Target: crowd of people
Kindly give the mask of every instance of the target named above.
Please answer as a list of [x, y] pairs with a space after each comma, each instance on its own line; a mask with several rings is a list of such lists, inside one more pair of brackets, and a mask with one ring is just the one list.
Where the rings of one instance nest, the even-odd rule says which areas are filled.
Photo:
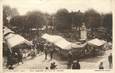
[[42, 42], [37, 42], [33, 41], [33, 45], [31, 45], [31, 48], [28, 48], [24, 49], [26, 48], [23, 49], [18, 47], [10, 49], [8, 47], [7, 54], [7, 60], [6, 67], [9, 69], [14, 69], [13, 65], [18, 64], [20, 64], [20, 61], [23, 65], [23, 59], [27, 59], [25, 58], [30, 57], [33, 58], [37, 56], [35, 55], [40, 55], [44, 54], [45, 56], [44, 60], [45, 59], [46, 61], [48, 54], [50, 56], [50, 60], [52, 60], [54, 56], [55, 51], [56, 51], [54, 46], [55, 45], [47, 42], [46, 43]]
[[[54, 57], [54, 55], [56, 51], [54, 44], [47, 42], [37, 42], [33, 41], [33, 45], [32, 45], [31, 49], [27, 49], [30, 51], [24, 51], [24, 49], [22, 49], [16, 48], [12, 49], [12, 52], [9, 48], [7, 54], [7, 62], [6, 67], [9, 69], [14, 69], [13, 65], [15, 64], [19, 64], [22, 63], [23, 65], [23, 59], [27, 57], [29, 57], [33, 58], [37, 55], [41, 55], [44, 54], [44, 59], [47, 60], [48, 58], [48, 56], [50, 56], [50, 60], [52, 60]], [[81, 69], [81, 65], [80, 64], [79, 59], [73, 59], [73, 56], [72, 51], [69, 51], [67, 57], [67, 62], [68, 60], [67, 67], [69, 69]], [[111, 70], [112, 66], [112, 53], [108, 56], [109, 67]], [[52, 62], [50, 66], [50, 69], [57, 69], [57, 66], [55, 62]], [[99, 66], [99, 69], [104, 69], [103, 64], [103, 62], [101, 62]], [[46, 69], [49, 69], [47, 66]]]
[[52, 44], [48, 42], [40, 42], [35, 44], [36, 47], [34, 47], [37, 51], [38, 54], [44, 54], [45, 56], [45, 60], [46, 60], [48, 55], [49, 55], [51, 60], [53, 59], [54, 54], [56, 50], [54, 44]]
[[[81, 65], [80, 64], [79, 59], [75, 59], [74, 61], [72, 51], [69, 51], [68, 54], [68, 67], [66, 68], [71, 69], [81, 69]], [[109, 69], [112, 69], [112, 64], [113, 66], [112, 62], [113, 58], [112, 60], [112, 53], [110, 53], [110, 56], [109, 54], [108, 59]], [[103, 64], [105, 63], [101, 62], [100, 61], [99, 68], [100, 69], [104, 69], [104, 65]]]
[[20, 49], [12, 49], [12, 52], [9, 48], [7, 51], [7, 62], [6, 67], [9, 69], [14, 69], [13, 65], [15, 64], [19, 64], [22, 63], [23, 65], [23, 55]]

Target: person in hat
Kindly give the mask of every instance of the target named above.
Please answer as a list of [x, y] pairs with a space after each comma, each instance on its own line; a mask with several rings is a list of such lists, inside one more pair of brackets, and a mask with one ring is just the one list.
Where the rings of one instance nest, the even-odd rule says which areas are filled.
[[109, 67], [111, 70], [112, 66], [112, 54], [111, 52], [109, 56], [108, 57]]
[[48, 44], [46, 44], [48, 43], [44, 44], [44, 49], [45, 59], [47, 59], [48, 49]]
[[55, 48], [54, 44], [52, 44], [50, 50], [50, 58], [52, 61], [55, 51], [56, 51]]
[[99, 67], [99, 69], [104, 69], [103, 64], [103, 62], [100, 62]]
[[50, 68], [47, 67], [44, 69], [48, 70]]
[[68, 54], [67, 59], [68, 57], [68, 68], [72, 68], [71, 67], [73, 60], [73, 56], [72, 51], [69, 51]]
[[79, 60], [75, 60], [72, 65], [72, 69], [80, 69], [80, 65]]
[[17, 52], [18, 56], [18, 64], [21, 62], [23, 65], [23, 57], [22, 50], [20, 48], [18, 54]]
[[44, 42], [40, 42], [39, 45], [39, 49], [41, 54], [43, 54], [44, 48]]
[[56, 68], [57, 64], [56, 66], [55, 62], [52, 62], [50, 66], [50, 69], [56, 69]]

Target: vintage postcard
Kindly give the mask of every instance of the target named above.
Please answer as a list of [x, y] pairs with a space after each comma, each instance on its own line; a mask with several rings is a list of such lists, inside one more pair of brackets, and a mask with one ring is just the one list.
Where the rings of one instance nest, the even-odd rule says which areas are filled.
[[114, 44], [113, 33], [114, 27], [113, 29], [114, 24], [113, 17], [113, 4], [114, 0], [2, 0], [1, 3], [1, 28], [1, 36], [0, 40], [2, 44], [1, 47], [1, 70], [3, 73], [16, 72], [64, 72], [66, 73], [71, 72], [69, 73], [78, 72], [85, 72], [89, 73], [90, 72], [94, 72], [94, 73], [98, 72], [105, 73], [103, 72], [113, 73], [114, 67], [114, 60], [113, 60], [115, 55], [113, 51], [114, 51]]

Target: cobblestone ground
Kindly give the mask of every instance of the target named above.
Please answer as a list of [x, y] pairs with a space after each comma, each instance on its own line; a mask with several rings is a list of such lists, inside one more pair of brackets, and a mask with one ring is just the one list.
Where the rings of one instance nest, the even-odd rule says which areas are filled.
[[[30, 60], [24, 61], [24, 63], [19, 65], [17, 65], [15, 66], [15, 70], [24, 69], [45, 69], [45, 68], [50, 66], [51, 62], [56, 62], [57, 68], [58, 69], [67, 69], [67, 61], [63, 61], [55, 60], [56, 59], [50, 60], [49, 56], [47, 60], [44, 59], [44, 54], [41, 55], [38, 55], [34, 58]], [[111, 52], [111, 50], [108, 50], [108, 52], [107, 50], [103, 56], [100, 56], [91, 58], [83, 59], [80, 61], [81, 69], [89, 69], [87, 70], [91, 69], [89, 70], [93, 69], [96, 70], [94, 69], [98, 69], [99, 63], [102, 62], [104, 63], [104, 69], [109, 69], [108, 60], [108, 56]]]

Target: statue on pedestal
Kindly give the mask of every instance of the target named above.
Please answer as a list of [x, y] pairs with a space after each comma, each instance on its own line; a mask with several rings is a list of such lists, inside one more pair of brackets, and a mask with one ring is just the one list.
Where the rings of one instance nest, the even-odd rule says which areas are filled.
[[82, 25], [80, 29], [80, 34], [81, 40], [86, 40], [87, 38], [87, 29], [84, 22], [83, 24], [82, 22]]

